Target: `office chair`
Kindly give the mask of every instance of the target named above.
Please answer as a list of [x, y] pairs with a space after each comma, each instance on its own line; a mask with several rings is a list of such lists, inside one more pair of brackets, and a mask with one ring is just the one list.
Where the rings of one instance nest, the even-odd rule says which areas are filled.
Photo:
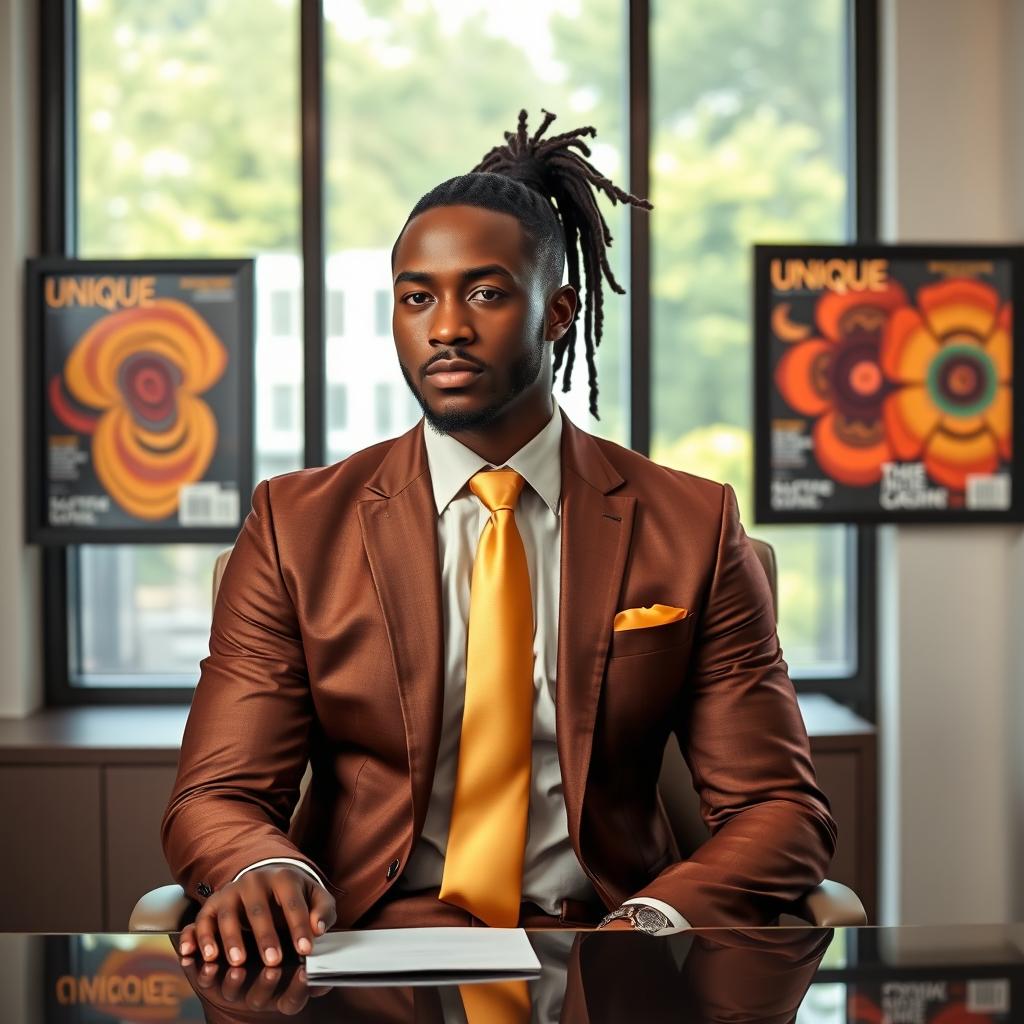
[[[693, 787], [689, 771], [674, 735], [668, 741], [659, 780], [659, 794], [682, 855], [689, 856], [709, 835], [700, 814], [698, 797]], [[826, 879], [788, 907], [783, 914], [818, 927], [860, 926], [867, 923], [866, 913], [858, 896], [846, 886]], [[180, 885], [170, 884], [153, 890], [143, 895], [134, 908], [129, 921], [129, 932], [176, 932], [195, 917], [199, 904], [186, 895]], [[766, 541], [750, 538], [770, 583], [774, 613], [778, 618], [777, 571], [774, 550]], [[230, 547], [219, 554], [214, 565], [212, 589], [214, 602], [231, 551]], [[298, 808], [311, 778], [311, 767], [308, 763], [300, 787]]]

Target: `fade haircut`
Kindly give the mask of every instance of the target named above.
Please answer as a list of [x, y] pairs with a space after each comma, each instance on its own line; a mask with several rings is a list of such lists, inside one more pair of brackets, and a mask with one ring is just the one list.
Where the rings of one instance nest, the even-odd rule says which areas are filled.
[[[597, 136], [594, 126], [585, 126], [542, 140], [541, 136], [557, 116], [541, 107], [545, 116], [539, 128], [528, 138], [526, 109], [520, 109], [517, 132], [503, 132], [507, 144], [493, 147], [470, 172], [445, 180], [421, 197], [411, 211], [393, 247], [391, 257], [394, 267], [395, 252], [406, 226], [419, 213], [438, 206], [470, 205], [512, 215], [519, 220], [533, 249], [533, 259], [549, 292], [560, 286], [567, 260], [569, 282], [584, 299], [584, 337], [589, 376], [589, 409], [596, 420], [598, 391], [595, 352], [601, 340], [603, 324], [602, 272], [614, 292], [625, 294], [612, 272], [605, 252], [612, 242], [611, 232], [596, 202], [595, 193], [599, 189], [615, 203], [621, 201], [646, 210], [654, 208], [650, 202], [622, 190], [584, 158], [592, 153], [581, 136]], [[575, 315], [571, 326], [554, 344], [553, 385], [567, 352], [561, 392], [570, 391], [577, 328]], [[580, 262], [585, 276], [585, 291], [581, 286]], [[583, 157], [571, 151], [572, 146], [582, 151]]]

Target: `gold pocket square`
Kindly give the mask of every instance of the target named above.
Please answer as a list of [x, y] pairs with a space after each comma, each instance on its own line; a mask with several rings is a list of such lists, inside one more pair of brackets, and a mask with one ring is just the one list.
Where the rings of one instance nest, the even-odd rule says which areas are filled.
[[667, 624], [685, 618], [688, 614], [687, 609], [661, 604], [625, 609], [616, 614], [613, 625], [614, 631], [627, 630]]

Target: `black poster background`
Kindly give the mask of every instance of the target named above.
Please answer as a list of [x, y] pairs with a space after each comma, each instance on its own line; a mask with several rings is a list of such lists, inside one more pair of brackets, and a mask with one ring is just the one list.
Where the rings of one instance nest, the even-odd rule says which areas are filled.
[[[28, 541], [46, 543], [233, 542], [248, 510], [252, 487], [253, 264], [251, 260], [153, 260], [125, 261], [43, 259], [29, 261], [27, 279], [27, 419]], [[125, 308], [104, 291], [101, 305], [72, 303], [51, 309], [44, 296], [48, 279], [59, 289], [64, 278], [76, 281], [110, 279], [127, 282], [127, 294], [134, 297], [138, 279], [153, 279], [152, 298], [177, 300], [199, 315], [226, 351], [227, 362], [218, 380], [194, 397], [207, 405], [216, 424], [216, 444], [203, 474], [185, 485], [193, 488], [189, 500], [156, 519], [141, 515], [123, 506], [98, 477], [93, 452], [94, 433], [75, 425], [76, 418], [97, 420], [107, 410], [81, 405], [68, 387], [64, 374], [67, 357], [91, 327]], [[55, 410], [55, 399], [73, 414], [70, 426]], [[158, 336], [160, 320], [152, 320]]]
[[[819, 416], [793, 408], [776, 385], [776, 371], [787, 349], [803, 342], [782, 340], [772, 325], [780, 304], [789, 303], [781, 324], [811, 325], [808, 340], [825, 337], [815, 317], [815, 306], [828, 288], [776, 291], [771, 279], [772, 260], [837, 260], [846, 262], [879, 259], [888, 260], [888, 279], [903, 286], [908, 306], [915, 306], [919, 288], [951, 278], [968, 277], [991, 286], [1018, 316], [1024, 276], [1024, 247], [1010, 246], [912, 245], [836, 245], [754, 245], [754, 399], [755, 519], [762, 523], [859, 522], [964, 522], [1021, 521], [1024, 517], [1024, 485], [1016, 439], [1021, 419], [1021, 396], [1013, 377], [1021, 348], [1020, 329], [1015, 316], [1011, 335], [1012, 369], [1010, 378], [1013, 446], [1010, 459], [1000, 461], [994, 494], [1008, 495], [1008, 503], [997, 499], [991, 508], [967, 508], [963, 497], [926, 475], [922, 457], [905, 461], [891, 457], [889, 468], [879, 468], [884, 479], [856, 486], [834, 478], [819, 462], [812, 439]], [[885, 380], [881, 394], [889, 394], [896, 385]], [[976, 273], [978, 264], [991, 264], [991, 272]], [[948, 272], [958, 263], [971, 273]], [[788, 458], [780, 441], [789, 443]], [[792, 445], [807, 447], [794, 454]], [[946, 507], [934, 507], [945, 499]]]

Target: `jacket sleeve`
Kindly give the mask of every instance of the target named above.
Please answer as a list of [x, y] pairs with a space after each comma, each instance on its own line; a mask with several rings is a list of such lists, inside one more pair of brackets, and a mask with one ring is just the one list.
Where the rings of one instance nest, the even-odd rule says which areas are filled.
[[264, 858], [283, 857], [300, 860], [316, 872], [316, 865], [289, 841], [287, 832], [307, 760], [313, 707], [302, 642], [294, 607], [280, 570], [268, 481], [264, 479], [253, 492], [252, 507], [241, 528], [221, 581], [213, 611], [208, 656], [200, 662], [201, 672], [184, 731], [176, 780], [160, 826], [164, 853], [173, 877], [191, 898], [201, 900], [234, 879], [242, 869]]
[[636, 895], [658, 898], [677, 908], [692, 927], [768, 924], [789, 903], [823, 880], [836, 848], [837, 830], [827, 798], [817, 786], [807, 734], [778, 640], [770, 586], [754, 548], [741, 525], [735, 492], [725, 483], [716, 560], [688, 678], [674, 728], [700, 800], [701, 813], [711, 835], [688, 859], [670, 865]]

